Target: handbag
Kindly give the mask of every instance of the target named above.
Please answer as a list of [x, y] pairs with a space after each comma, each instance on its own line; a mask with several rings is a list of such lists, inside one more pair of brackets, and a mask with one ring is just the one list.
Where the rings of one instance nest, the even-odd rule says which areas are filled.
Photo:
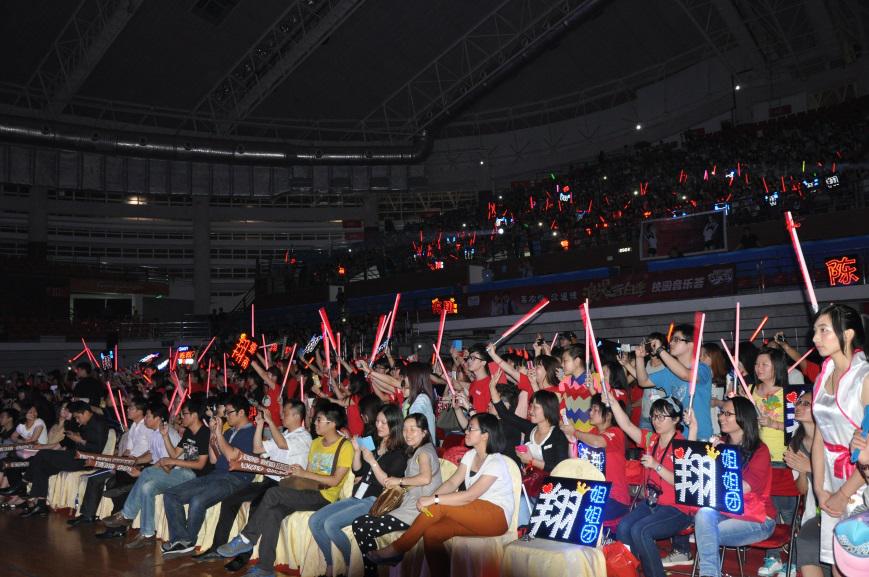
[[[317, 480], [310, 479], [292, 476], [281, 478], [279, 485], [281, 488], [287, 488], [299, 491], [318, 491], [325, 488], [325, 484]], [[334, 475], [341, 450], [347, 439], [342, 438], [336, 450], [329, 477]]]
[[463, 430], [462, 429], [452, 407], [449, 403], [438, 402], [438, 415], [436, 419], [436, 427], [442, 430], [446, 433]]
[[522, 477], [522, 482], [529, 497], [535, 498], [538, 497], [546, 479], [551, 474], [545, 470], [529, 466], [525, 470]]
[[382, 491], [375, 501], [370, 510], [369, 514], [376, 517], [382, 516], [391, 512], [398, 508], [401, 504], [406, 493], [406, 489], [399, 486], [393, 486]]

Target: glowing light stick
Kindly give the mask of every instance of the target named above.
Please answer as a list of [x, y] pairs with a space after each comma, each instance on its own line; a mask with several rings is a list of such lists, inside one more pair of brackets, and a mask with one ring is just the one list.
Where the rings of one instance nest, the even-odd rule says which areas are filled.
[[588, 302], [583, 303], [584, 311], [584, 318], [586, 325], [588, 335], [595, 344], [594, 346], [590, 347], [593, 361], [597, 372], [600, 376], [601, 384], [605, 398], [606, 397], [608, 401], [610, 397], [608, 384], [605, 381], [596, 340], [590, 318], [588, 307]]
[[386, 320], [385, 315], [380, 315], [374, 341], [370, 359], [369, 360], [369, 366], [373, 365], [377, 351], [379, 346], [383, 331], [384, 326]]
[[251, 329], [250, 333], [252, 338], [255, 334], [255, 310], [254, 303], [251, 303]]
[[337, 380], [339, 384], [341, 381], [341, 333], [337, 331], [336, 336], [336, 343], [337, 345], [336, 354]]
[[265, 364], [265, 368], [267, 371], [270, 367], [269, 359], [270, 355], [266, 343], [265, 334], [261, 334], [263, 346], [263, 357]]
[[81, 341], [85, 351], [88, 357], [93, 364], [95, 369], [99, 367], [95, 357], [85, 341], [85, 340], [82, 336]]
[[114, 371], [117, 372], [118, 370], [118, 346], [119, 345], [115, 344], [114, 349]]
[[735, 323], [734, 347], [733, 351], [735, 357], [738, 361], [739, 355], [740, 331], [740, 304], [738, 301], [736, 304]]
[[697, 312], [695, 316], [693, 363], [691, 369], [691, 374], [689, 384], [689, 410], [693, 408], [693, 403], [699, 366], [703, 333], [705, 322], [705, 313]]
[[549, 299], [544, 297], [540, 302], [503, 333], [494, 344], [495, 347], [502, 341], [508, 338], [525, 324], [533, 317], [537, 314], [550, 303]]
[[197, 364], [199, 364], [206, 354], [214, 342], [217, 336], [213, 336], [208, 344], [197, 359]]
[[84, 349], [81, 351], [67, 362], [71, 363], [75, 361], [79, 358], [86, 353], [86, 350]]
[[206, 393], [206, 397], [208, 397], [210, 392], [210, 385], [212, 366], [212, 360], [213, 359], [209, 358], [208, 370], [207, 371]]
[[337, 345], [335, 337], [331, 327], [327, 313], [325, 308], [320, 308], [318, 312], [325, 330], [323, 331], [324, 335], [324, 340], [328, 335], [329, 343], [333, 349], [337, 351]]
[[758, 326], [752, 334], [749, 342], [753, 342], [760, 333], [767, 322], [769, 317], [765, 315]]
[[325, 356], [326, 386], [331, 389], [331, 380], [332, 382], [331, 373], [330, 344], [327, 340], [327, 330], [324, 322], [321, 326], [323, 334]]
[[557, 341], [559, 334], [560, 333], [556, 332], [552, 340], [550, 347], [550, 353], [555, 346], [555, 344]]
[[667, 343], [670, 343], [669, 342], [672, 337], [673, 331], [674, 333], [675, 324], [672, 320], [671, 322], [668, 329], [667, 338]]
[[724, 339], [720, 339], [724, 350], [727, 356], [735, 370], [738, 380], [742, 387], [747, 399], [751, 401], [753, 405], [755, 404], [749, 388], [745, 382], [738, 367], [738, 361], [734, 359], [727, 344]]
[[128, 427], [128, 422], [125, 408], [121, 390], [119, 388], [118, 393], [118, 397], [120, 406], [120, 410], [123, 421], [124, 428], [127, 429]]
[[395, 322], [401, 297], [401, 293], [396, 293], [396, 295], [392, 312], [392, 316], [390, 322], [387, 333], [386, 341], [390, 341], [392, 336]]
[[106, 381], [106, 384], [109, 398], [111, 399], [112, 404], [116, 417], [116, 419], [119, 424], [123, 424], [119, 411], [116, 400], [115, 399], [114, 394], [111, 389], [111, 385], [109, 381]]
[[440, 353], [445, 325], [446, 314], [446, 309], [442, 309], [439, 321], [438, 335], [435, 348], [436, 354], [440, 355]]
[[801, 357], [792, 365], [788, 368], [788, 373], [792, 371], [815, 350], [815, 347], [812, 347]]
[[283, 395], [288, 377], [290, 370], [291, 364], [296, 351], [297, 344], [294, 342], [290, 356], [287, 362], [287, 366], [279, 395], [282, 405], [283, 403]]
[[793, 247], [803, 278], [807, 293], [809, 297], [813, 313], [817, 313], [819, 309], [813, 286], [806, 264], [801, 247], [796, 229], [798, 225], [795, 224], [790, 211], [785, 212], [786, 227], [790, 235]]
[[455, 397], [455, 390], [452, 383], [452, 380], [449, 374], [446, 370], [440, 355], [437, 350], [433, 345], [436, 362], [437, 362], [441, 369], [444, 379], [446, 382], [452, 396]]

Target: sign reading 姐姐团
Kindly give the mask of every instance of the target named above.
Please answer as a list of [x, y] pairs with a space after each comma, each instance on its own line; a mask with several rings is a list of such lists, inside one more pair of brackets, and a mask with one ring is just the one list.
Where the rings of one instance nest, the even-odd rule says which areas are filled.
[[675, 499], [677, 503], [697, 507], [711, 507], [725, 513], [742, 514], [744, 509], [741, 458], [738, 446], [721, 444], [715, 446], [705, 442], [673, 440], [674, 468], [674, 483]]

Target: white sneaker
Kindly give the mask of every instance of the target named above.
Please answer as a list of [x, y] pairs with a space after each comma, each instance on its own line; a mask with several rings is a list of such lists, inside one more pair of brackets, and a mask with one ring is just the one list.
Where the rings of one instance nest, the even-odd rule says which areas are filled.
[[758, 570], [758, 577], [776, 577], [777, 575], [784, 567], [779, 558], [768, 557], [764, 559], [764, 563]]
[[672, 551], [672, 552], [662, 559], [662, 565], [665, 567], [689, 565], [693, 563], [693, 558], [687, 553], [675, 550]]

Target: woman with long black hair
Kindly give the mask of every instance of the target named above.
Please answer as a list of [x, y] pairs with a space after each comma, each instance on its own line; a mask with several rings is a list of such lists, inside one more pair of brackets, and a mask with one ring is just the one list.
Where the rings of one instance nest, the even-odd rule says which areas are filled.
[[[772, 477], [769, 448], [761, 441], [757, 411], [751, 401], [743, 397], [735, 397], [724, 402], [719, 412], [719, 421], [722, 442], [738, 446], [742, 464], [742, 480], [744, 511], [740, 516], [721, 512], [711, 507], [702, 507], [695, 514], [695, 536], [697, 545], [699, 573], [701, 577], [720, 577], [719, 546], [734, 547], [748, 545], [768, 538], [775, 528], [776, 511], [770, 496]], [[689, 413], [690, 426], [689, 439], [696, 439], [696, 424]]]

